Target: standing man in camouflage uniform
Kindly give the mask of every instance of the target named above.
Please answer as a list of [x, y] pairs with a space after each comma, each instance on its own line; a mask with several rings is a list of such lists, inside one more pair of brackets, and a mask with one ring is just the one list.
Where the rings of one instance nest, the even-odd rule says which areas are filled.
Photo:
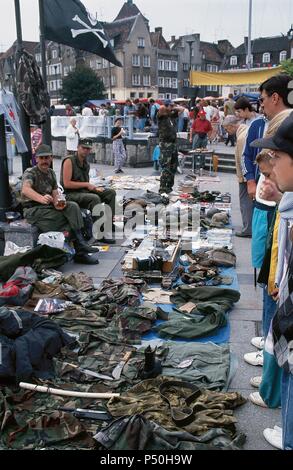
[[22, 182], [22, 202], [24, 209], [24, 216], [30, 224], [37, 226], [41, 232], [58, 231], [69, 231], [74, 237], [76, 241], [75, 246], [77, 252], [96, 252], [97, 250], [87, 245], [82, 235], [81, 230], [83, 227], [83, 219], [79, 208], [77, 204], [73, 202], [69, 202], [60, 204], [58, 188], [55, 172], [50, 168], [52, 161], [52, 151], [50, 147], [46, 145], [40, 145], [37, 150], [36, 155], [36, 166], [25, 171]]
[[[101, 216], [95, 216], [94, 208], [99, 205], [104, 204], [110, 208], [105, 210], [109, 213], [109, 217], [111, 217], [110, 230], [113, 230], [113, 218], [115, 215], [115, 206], [116, 192], [111, 189], [106, 189], [95, 186], [89, 182], [89, 176], [90, 166], [87, 160], [87, 158], [92, 148], [93, 144], [90, 139], [80, 139], [77, 151], [74, 155], [68, 157], [63, 161], [61, 171], [61, 184], [64, 188], [66, 194], [67, 200], [75, 202], [82, 208], [90, 210], [93, 215], [93, 222], [97, 221]], [[112, 237], [112, 233], [106, 233], [104, 230], [104, 236], [99, 237], [98, 241], [109, 244], [115, 243], [115, 241]]]
[[160, 182], [160, 193], [170, 193], [173, 188], [175, 176], [177, 169], [178, 163], [177, 132], [176, 119], [179, 113], [184, 111], [183, 107], [178, 106], [174, 108], [171, 101], [166, 100], [165, 105], [160, 108], [157, 115], [159, 131], [159, 143], [161, 154], [159, 159], [162, 170]]

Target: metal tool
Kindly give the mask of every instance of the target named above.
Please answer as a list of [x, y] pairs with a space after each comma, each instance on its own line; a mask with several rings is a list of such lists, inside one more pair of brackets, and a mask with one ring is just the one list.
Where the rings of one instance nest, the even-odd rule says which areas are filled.
[[113, 376], [115, 380], [119, 380], [124, 367], [127, 362], [131, 356], [132, 352], [130, 351], [125, 354], [123, 358], [114, 369], [112, 373], [112, 377]]
[[74, 368], [83, 373], [96, 378], [103, 380], [108, 380], [112, 381], [113, 379], [113, 377], [102, 374], [92, 371], [91, 370], [82, 368], [77, 365], [69, 363], [66, 365], [68, 365]]

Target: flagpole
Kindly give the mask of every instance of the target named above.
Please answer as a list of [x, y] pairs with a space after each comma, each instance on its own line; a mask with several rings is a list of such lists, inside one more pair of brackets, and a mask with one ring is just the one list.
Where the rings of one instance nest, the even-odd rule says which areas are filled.
[[[28, 149], [28, 152], [22, 153], [22, 168], [23, 172], [31, 166], [32, 151], [31, 150], [30, 124], [30, 118], [26, 113], [18, 97], [18, 102], [20, 111], [19, 115], [22, 132], [24, 140]], [[19, 0], [14, 0], [15, 8], [16, 29], [17, 33], [17, 40], [16, 63], [16, 77], [20, 58], [22, 53], [23, 47], [22, 33], [21, 20], [20, 5]]]
[[251, 46], [252, 32], [252, 0], [249, 0], [249, 23], [248, 42], [248, 49], [247, 56], [248, 54], [247, 62], [247, 66], [248, 70], [250, 70], [253, 64], [251, 62], [251, 54], [252, 50]]
[[0, 184], [0, 221], [6, 221], [5, 212], [8, 211], [11, 206], [11, 197], [9, 187], [9, 175], [8, 168], [7, 153], [5, 131], [5, 121], [4, 114], [0, 114], [0, 119], [0, 170], [1, 179]]
[[[40, 45], [42, 64], [42, 75], [44, 84], [47, 91], [47, 80], [46, 57], [46, 46], [44, 28], [44, 7], [43, 0], [39, 0], [39, 10], [40, 32]], [[51, 129], [51, 119], [49, 114], [47, 120], [42, 126], [43, 136], [43, 143], [52, 146]]]

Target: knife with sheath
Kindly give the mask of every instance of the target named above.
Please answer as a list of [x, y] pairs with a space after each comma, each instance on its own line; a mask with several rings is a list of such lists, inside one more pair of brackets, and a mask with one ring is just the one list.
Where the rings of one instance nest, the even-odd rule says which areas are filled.
[[131, 357], [132, 351], [130, 351], [125, 354], [123, 358], [117, 365], [112, 372], [112, 375], [115, 380], [119, 380], [122, 372], [125, 365]]

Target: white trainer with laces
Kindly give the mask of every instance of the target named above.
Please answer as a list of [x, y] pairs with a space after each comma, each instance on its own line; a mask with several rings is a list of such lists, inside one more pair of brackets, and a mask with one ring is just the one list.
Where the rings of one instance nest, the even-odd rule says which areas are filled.
[[263, 432], [264, 437], [270, 445], [280, 450], [283, 450], [283, 448], [282, 429], [280, 427], [276, 426], [275, 425], [274, 429], [268, 428], [266, 428]]
[[261, 350], [264, 349], [265, 340], [264, 337], [254, 337], [253, 339], [252, 337], [251, 343], [252, 345]]
[[259, 392], [254, 392], [249, 395], [249, 398], [252, 403], [258, 406], [260, 406], [266, 408], [268, 407], [261, 397]]
[[248, 364], [256, 366], [263, 366], [263, 351], [260, 351], [256, 352], [248, 353], [244, 355], [244, 359]]
[[257, 377], [252, 377], [250, 380], [250, 385], [256, 388], [259, 388], [262, 380], [262, 376], [255, 376]]

